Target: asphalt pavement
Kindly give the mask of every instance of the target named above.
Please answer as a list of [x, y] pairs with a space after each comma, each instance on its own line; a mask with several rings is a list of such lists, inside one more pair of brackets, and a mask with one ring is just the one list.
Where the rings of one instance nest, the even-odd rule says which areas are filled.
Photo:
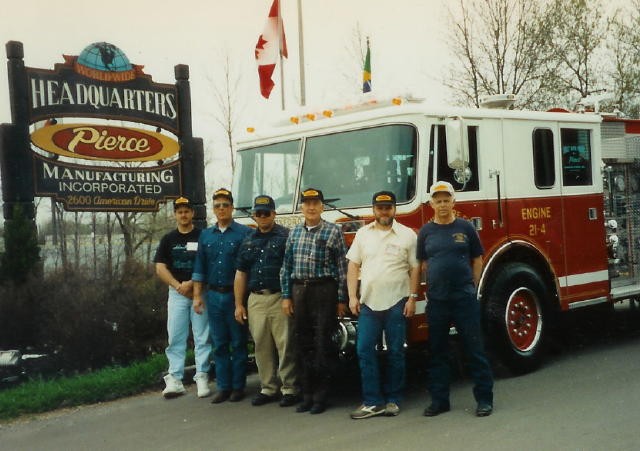
[[453, 383], [451, 395], [452, 410], [432, 419], [421, 415], [429, 400], [421, 376], [411, 376], [406, 398], [399, 416], [351, 420], [348, 413], [360, 403], [358, 386], [345, 379], [324, 415], [296, 414], [293, 408], [281, 408], [276, 403], [253, 408], [249, 399], [259, 388], [256, 374], [249, 375], [248, 396], [243, 402], [212, 405], [208, 399], [197, 399], [193, 384], [185, 396], [172, 400], [164, 400], [158, 391], [112, 402], [63, 410], [0, 424], [0, 450], [362, 450], [638, 450], [640, 407], [640, 316], [624, 305], [612, 316], [593, 314], [570, 320], [545, 364], [536, 372], [518, 377], [497, 377], [495, 389], [495, 412], [489, 417], [477, 419], [469, 379], [461, 376]]

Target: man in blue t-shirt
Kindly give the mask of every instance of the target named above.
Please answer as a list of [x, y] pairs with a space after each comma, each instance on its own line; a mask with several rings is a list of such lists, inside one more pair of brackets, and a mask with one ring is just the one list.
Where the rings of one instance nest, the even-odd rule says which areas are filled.
[[198, 398], [211, 395], [208, 385], [210, 365], [211, 344], [208, 319], [204, 316], [196, 313], [192, 307], [193, 285], [191, 277], [201, 229], [195, 227], [193, 223], [194, 211], [188, 198], [180, 197], [174, 201], [174, 213], [178, 227], [166, 234], [161, 240], [154, 258], [157, 276], [169, 287], [167, 314], [168, 345], [165, 352], [169, 363], [168, 374], [164, 377], [166, 386], [162, 393], [166, 399], [180, 396], [186, 392], [182, 383], [184, 372], [187, 342], [190, 321], [194, 338], [196, 373], [194, 377], [197, 387]]
[[470, 361], [469, 365], [474, 384], [473, 392], [477, 403], [476, 416], [489, 416], [493, 409], [493, 377], [483, 346], [479, 306], [476, 290], [481, 275], [483, 249], [476, 230], [471, 223], [455, 216], [453, 209], [455, 202], [454, 189], [449, 182], [438, 181], [430, 187], [430, 204], [434, 211], [433, 221], [424, 225], [419, 232], [416, 255], [427, 275], [427, 320], [429, 325], [430, 363], [429, 390], [432, 398], [431, 403], [424, 411], [424, 416], [434, 416], [450, 410], [449, 393], [449, 329], [452, 322], [463, 342]]

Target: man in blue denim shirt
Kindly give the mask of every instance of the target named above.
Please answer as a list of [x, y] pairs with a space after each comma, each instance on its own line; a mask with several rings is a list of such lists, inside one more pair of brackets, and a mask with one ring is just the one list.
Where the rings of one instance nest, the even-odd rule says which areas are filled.
[[228, 400], [236, 402], [243, 399], [246, 382], [247, 342], [247, 327], [236, 322], [234, 317], [235, 307], [233, 288], [237, 254], [241, 243], [252, 229], [232, 220], [233, 198], [230, 191], [220, 188], [213, 194], [213, 210], [217, 220], [216, 224], [202, 231], [199, 240], [192, 278], [194, 282], [194, 292], [193, 307], [196, 312], [202, 314], [204, 310], [203, 293], [206, 285], [206, 309], [208, 314], [214, 349], [214, 358], [216, 373], [217, 391], [211, 403], [218, 403]]

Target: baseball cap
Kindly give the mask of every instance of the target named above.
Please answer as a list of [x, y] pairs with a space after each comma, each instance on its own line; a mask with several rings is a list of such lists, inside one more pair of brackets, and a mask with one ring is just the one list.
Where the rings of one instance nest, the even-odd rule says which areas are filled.
[[184, 197], [180, 197], [174, 200], [174, 211], [181, 207], [186, 207], [192, 209], [193, 209], [193, 207], [190, 202], [188, 198]]
[[214, 200], [219, 197], [224, 197], [228, 199], [231, 203], [233, 203], [233, 199], [232, 195], [230, 191], [224, 188], [220, 188], [214, 192], [213, 197]]
[[396, 197], [394, 193], [390, 191], [379, 191], [374, 194], [372, 200], [372, 205], [396, 205]]
[[265, 195], [261, 195], [254, 198], [254, 202], [253, 211], [275, 211], [275, 203], [273, 199], [269, 196]]
[[432, 196], [436, 193], [440, 192], [444, 192], [447, 193], [452, 196], [455, 196], [455, 191], [453, 187], [449, 182], [443, 181], [436, 181], [430, 188], [429, 192], [430, 196]]
[[318, 189], [312, 188], [307, 188], [306, 190], [302, 191], [301, 196], [301, 202], [304, 202], [308, 200], [319, 200], [324, 203], [324, 197], [322, 191]]

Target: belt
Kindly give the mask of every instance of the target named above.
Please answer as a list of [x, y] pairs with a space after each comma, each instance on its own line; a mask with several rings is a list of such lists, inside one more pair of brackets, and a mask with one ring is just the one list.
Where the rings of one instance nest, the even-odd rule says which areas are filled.
[[320, 278], [298, 279], [293, 279], [292, 282], [294, 284], [307, 286], [336, 281], [333, 277], [320, 277]]
[[281, 292], [281, 289], [277, 288], [279, 289], [267, 289], [255, 290], [251, 290], [252, 293], [260, 295], [269, 295], [276, 294]]
[[209, 286], [208, 289], [219, 293], [225, 293], [232, 292], [233, 290], [233, 285], [230, 285], [226, 286]]

